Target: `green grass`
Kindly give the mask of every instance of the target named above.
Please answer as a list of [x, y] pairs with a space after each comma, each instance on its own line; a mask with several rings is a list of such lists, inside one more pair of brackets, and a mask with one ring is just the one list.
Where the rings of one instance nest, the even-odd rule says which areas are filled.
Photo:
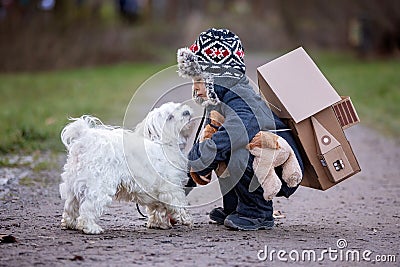
[[400, 134], [400, 63], [399, 59], [379, 60], [360, 60], [348, 55], [342, 54], [325, 54], [315, 57], [317, 64], [340, 95], [346, 96], [350, 96], [362, 122], [386, 135], [399, 138]]
[[[106, 122], [122, 123], [125, 109], [135, 91], [144, 80], [163, 68], [163, 66], [150, 64], [124, 64], [112, 66], [30, 74], [0, 74], [0, 153], [10, 153], [31, 152], [35, 150], [45, 150], [64, 151], [59, 136], [61, 129], [68, 122], [67, 117], [77, 117], [83, 114], [90, 114], [100, 117]], [[340, 94], [350, 96], [358, 112], [362, 122], [377, 129], [381, 132], [396, 137], [400, 136], [400, 62], [395, 60], [361, 61], [344, 54], [321, 53], [311, 55], [331, 83]]]
[[83, 114], [90, 114], [101, 117], [105, 121], [112, 121], [121, 124], [125, 110], [134, 92], [142, 82], [163, 67], [152, 64], [120, 64], [122, 65], [71, 70], [44, 73], [0, 74], [0, 153], [10, 153], [31, 152], [35, 150], [48, 150], [63, 151], [63, 147], [60, 141], [59, 135], [62, 128], [67, 122], [69, 117], [77, 117]]

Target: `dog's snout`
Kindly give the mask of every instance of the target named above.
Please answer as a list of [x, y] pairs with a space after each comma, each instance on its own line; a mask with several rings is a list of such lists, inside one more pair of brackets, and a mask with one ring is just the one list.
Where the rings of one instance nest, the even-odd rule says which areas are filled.
[[190, 116], [191, 114], [189, 110], [185, 110], [182, 114], [184, 116]]

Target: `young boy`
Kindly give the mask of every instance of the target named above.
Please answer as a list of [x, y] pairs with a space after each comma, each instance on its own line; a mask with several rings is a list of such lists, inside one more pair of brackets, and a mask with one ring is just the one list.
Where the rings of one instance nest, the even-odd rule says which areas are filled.
[[[223, 197], [223, 208], [215, 208], [210, 213], [210, 218], [220, 224], [224, 224], [228, 228], [239, 230], [249, 230], [270, 229], [274, 225], [272, 201], [266, 201], [263, 197], [263, 190], [254, 176], [252, 165], [254, 158], [245, 147], [259, 131], [287, 129], [286, 125], [276, 116], [272, 112], [259, 95], [254, 91], [245, 74], [244, 51], [240, 39], [232, 32], [226, 29], [217, 29], [213, 28], [201, 33], [190, 49], [184, 48], [178, 50], [178, 72], [180, 76], [192, 78], [193, 82], [193, 97], [195, 102], [204, 106], [206, 110], [206, 118], [213, 109], [217, 111], [224, 116], [225, 120], [223, 124], [211, 138], [199, 143], [195, 143], [188, 156], [189, 160], [189, 167], [200, 176], [205, 176], [217, 168], [220, 162], [225, 162], [230, 176], [218, 179]], [[302, 169], [303, 165], [297, 148], [290, 131], [276, 131], [276, 133], [285, 139], [292, 147]], [[288, 197], [298, 188], [289, 188], [282, 179], [282, 187], [278, 195]], [[276, 172], [281, 176], [281, 168], [277, 168]], [[210, 122], [209, 117], [205, 123]]]

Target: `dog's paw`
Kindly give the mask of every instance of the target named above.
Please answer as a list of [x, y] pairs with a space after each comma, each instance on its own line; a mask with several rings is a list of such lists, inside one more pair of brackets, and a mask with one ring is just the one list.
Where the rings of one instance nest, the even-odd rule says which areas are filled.
[[104, 232], [104, 231], [100, 226], [93, 222], [88, 222], [82, 219], [78, 219], [78, 222], [76, 227], [77, 229], [82, 231], [86, 234], [99, 234]]
[[61, 225], [60, 223], [61, 228], [66, 229], [76, 229], [76, 221], [74, 220], [70, 220], [63, 218], [61, 221]]
[[193, 225], [193, 221], [191, 217], [192, 216], [186, 215], [185, 216], [181, 216], [177, 221], [177, 223], [178, 223], [185, 226], [191, 226]]
[[100, 234], [104, 232], [104, 231], [100, 226], [96, 224], [91, 224], [93, 225], [83, 227], [82, 231], [86, 234]]
[[182, 225], [189, 226], [187, 227], [192, 227], [193, 226], [193, 222], [190, 218], [190, 220], [184, 220], [182, 221]]
[[186, 212], [181, 216], [181, 221], [180, 219], [181, 224], [187, 226], [191, 227], [193, 224], [193, 220], [191, 216], [191, 215]]
[[[193, 223], [192, 216], [188, 212], [186, 209], [182, 208], [181, 209], [177, 209], [175, 210], [170, 214], [168, 216], [172, 224], [172, 225], [179, 224], [187, 226], [191, 226]], [[173, 222], [175, 223], [172, 223]]]
[[167, 222], [163, 223], [153, 223], [149, 222], [147, 223], [147, 227], [150, 229], [158, 229], [167, 230], [172, 228], [172, 224], [168, 221], [168, 224]]
[[161, 229], [166, 230], [172, 228], [171, 220], [169, 216], [165, 216], [165, 217], [157, 219], [152, 219], [151, 216], [147, 222], [146, 226], [151, 229]]
[[62, 215], [61, 225], [60, 223], [61, 228], [66, 229], [77, 229], [77, 222], [76, 218], [71, 218], [68, 214], [64, 212]]

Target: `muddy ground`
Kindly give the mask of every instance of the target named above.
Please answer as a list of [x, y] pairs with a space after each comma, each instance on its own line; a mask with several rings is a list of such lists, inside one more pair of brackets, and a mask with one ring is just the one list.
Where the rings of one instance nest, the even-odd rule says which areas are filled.
[[[392, 140], [387, 140], [375, 132], [362, 126], [356, 126], [347, 132], [362, 167], [361, 173], [324, 192], [302, 187], [289, 199], [275, 199], [274, 208], [281, 211], [287, 217], [276, 220], [276, 227], [270, 231], [247, 232], [230, 231], [223, 226], [209, 223], [207, 214], [212, 208], [220, 205], [220, 200], [191, 210], [196, 224], [191, 228], [178, 226], [170, 230], [158, 230], [146, 229], [144, 220], [138, 213], [134, 205], [125, 203], [114, 203], [102, 220], [105, 233], [97, 236], [85, 235], [77, 231], [62, 230], [59, 226], [63, 204], [58, 193], [61, 167], [65, 159], [64, 155], [37, 155], [33, 157], [9, 157], [9, 167], [2, 167], [0, 173], [0, 234], [15, 237], [16, 243], [0, 243], [0, 266], [72, 266], [76, 265], [89, 266], [132, 266], [136, 265], [151, 266], [266, 266], [287, 264], [278, 259], [276, 252], [263, 261], [258, 259], [266, 255], [257, 253], [267, 246], [269, 256], [272, 250], [282, 250], [293, 254], [280, 257], [286, 258], [291, 263], [297, 264], [295, 250], [301, 254], [305, 250], [316, 250], [316, 261], [311, 260], [312, 265], [330, 265], [334, 266], [355, 265], [338, 256], [350, 249], [357, 250], [361, 253], [368, 249], [373, 253], [366, 258], [375, 259], [375, 255], [395, 255], [397, 263], [385, 263], [384, 267], [399, 265], [400, 187], [400, 146]], [[318, 261], [323, 249], [337, 249], [337, 254], [324, 255], [323, 261]], [[346, 239], [347, 247], [340, 250], [337, 246], [338, 239]], [[52, 171], [43, 170], [44, 162], [53, 162]], [[199, 196], [195, 194], [190, 198], [193, 205], [200, 201]], [[372, 262], [360, 261], [360, 266], [377, 265]], [[304, 264], [310, 264], [310, 260], [302, 261], [301, 255], [299, 261]]]

